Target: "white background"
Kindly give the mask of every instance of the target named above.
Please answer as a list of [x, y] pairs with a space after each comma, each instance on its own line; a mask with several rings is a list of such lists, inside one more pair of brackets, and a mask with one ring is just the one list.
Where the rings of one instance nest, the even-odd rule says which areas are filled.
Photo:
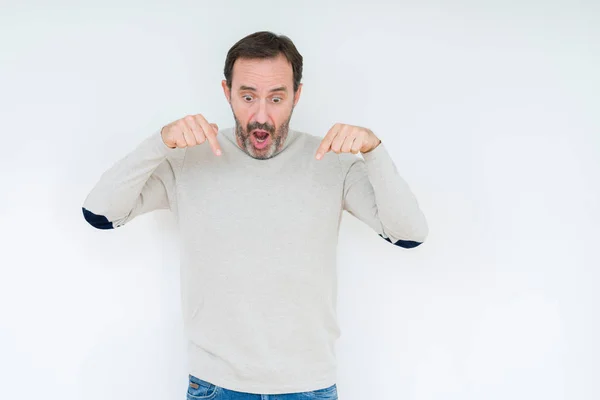
[[185, 399], [187, 377], [179, 297], [179, 271], [173, 217], [165, 210], [142, 216], [122, 230], [98, 231], [87, 224], [80, 213], [83, 200], [101, 173], [153, 131], [189, 113], [201, 113], [222, 128], [234, 123], [220, 86], [226, 52], [240, 38], [258, 29], [289, 35], [304, 57], [304, 91], [291, 123], [294, 128], [323, 136], [336, 121], [369, 127], [384, 141], [428, 218], [431, 233], [426, 244], [408, 251], [388, 244], [347, 213], [342, 223], [339, 252], [339, 312], [342, 334], [338, 343], [340, 399], [429, 400], [504, 399], [600, 399], [599, 247], [600, 151], [600, 3], [592, 1], [454, 1], [443, 3], [415, 1], [392, 5], [370, 1], [359, 4], [297, 1], [199, 2], [55, 2], [3, 2], [0, 14], [0, 132], [2, 140], [0, 210], [0, 399]]

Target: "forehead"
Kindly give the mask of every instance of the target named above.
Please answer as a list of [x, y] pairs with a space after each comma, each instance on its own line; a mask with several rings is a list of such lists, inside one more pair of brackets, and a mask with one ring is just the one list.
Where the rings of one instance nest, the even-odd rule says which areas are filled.
[[275, 58], [261, 59], [252, 59], [240, 58], [235, 61], [233, 68], [232, 86], [236, 91], [242, 85], [254, 87], [260, 90], [269, 88], [276, 85], [287, 85], [289, 88], [293, 82], [293, 69], [290, 62], [281, 54]]

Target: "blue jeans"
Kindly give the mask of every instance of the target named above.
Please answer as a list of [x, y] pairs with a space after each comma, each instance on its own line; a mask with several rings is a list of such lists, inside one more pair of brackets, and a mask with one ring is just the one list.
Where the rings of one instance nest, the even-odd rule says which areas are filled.
[[187, 400], [308, 400], [312, 399], [329, 400], [338, 400], [337, 391], [337, 387], [335, 384], [327, 388], [312, 391], [283, 394], [256, 394], [240, 392], [226, 389], [198, 378], [190, 374], [187, 395]]

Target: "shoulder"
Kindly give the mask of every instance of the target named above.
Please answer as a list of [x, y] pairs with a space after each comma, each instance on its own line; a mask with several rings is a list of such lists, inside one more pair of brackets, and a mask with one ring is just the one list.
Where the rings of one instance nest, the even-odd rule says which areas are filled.
[[[339, 169], [343, 176], [345, 175], [351, 167], [357, 163], [363, 162], [363, 159], [358, 155], [350, 153], [337, 153], [330, 151], [324, 155], [323, 159], [316, 161], [318, 163]], [[311, 133], [295, 130], [296, 137], [296, 141], [300, 142], [303, 144], [305, 151], [309, 152], [313, 158], [324, 137], [322, 137]]]

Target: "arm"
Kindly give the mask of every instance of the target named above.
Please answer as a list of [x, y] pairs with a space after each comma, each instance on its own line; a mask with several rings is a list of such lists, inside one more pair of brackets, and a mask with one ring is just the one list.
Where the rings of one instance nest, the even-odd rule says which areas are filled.
[[138, 145], [135, 149], [105, 171], [87, 196], [82, 207], [83, 216], [89, 224], [98, 229], [111, 229], [122, 226], [137, 216], [153, 210], [170, 208], [175, 201], [174, 190], [176, 173], [181, 166], [185, 149], [175, 149], [167, 147], [159, 132], [155, 132]]
[[404, 248], [413, 248], [423, 243], [428, 234], [428, 225], [425, 217], [407, 183], [400, 175], [384, 144], [380, 143], [377, 147], [363, 154], [363, 160], [355, 155], [347, 153], [339, 154], [345, 178], [344, 182], [343, 205], [344, 209], [371, 227], [383, 238], [391, 243]]

